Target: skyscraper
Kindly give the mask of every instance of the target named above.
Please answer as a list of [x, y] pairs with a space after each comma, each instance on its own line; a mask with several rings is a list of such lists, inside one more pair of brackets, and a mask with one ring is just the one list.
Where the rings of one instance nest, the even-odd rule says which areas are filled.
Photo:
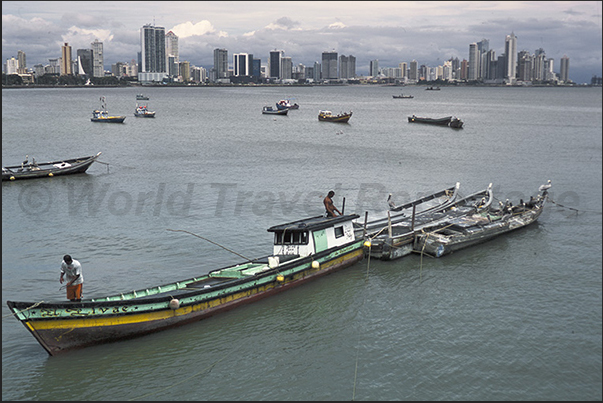
[[288, 80], [292, 79], [292, 72], [293, 68], [292, 61], [291, 57], [281, 57], [281, 69], [280, 67], [281, 80], [285, 79]]
[[338, 68], [337, 64], [338, 60], [338, 53], [334, 51], [326, 51], [322, 53], [322, 80], [338, 79], [337, 68]]
[[179, 64], [179, 51], [178, 42], [179, 38], [176, 34], [171, 31], [170, 31], [165, 35], [166, 51], [166, 55], [170, 55], [174, 56], [175, 62]]
[[245, 53], [239, 53], [233, 55], [233, 76], [249, 76], [253, 75], [253, 55]]
[[505, 78], [508, 84], [514, 85], [516, 81], [517, 57], [517, 37], [512, 33], [506, 36], [505, 43], [506, 67], [505, 74]]
[[62, 46], [61, 50], [60, 73], [62, 75], [72, 75], [72, 48], [66, 43]]
[[91, 44], [92, 48], [93, 66], [93, 71], [92, 75], [95, 77], [104, 77], [104, 62], [103, 47], [103, 43], [98, 41], [97, 39]]
[[147, 82], [156, 81], [161, 82], [167, 75], [166, 63], [165, 28], [151, 25], [146, 25], [141, 28], [141, 62], [142, 66], [139, 66], [139, 72], [138, 77], [140, 82]]
[[21, 50], [20, 51], [19, 49], [17, 58], [18, 62], [18, 73], [20, 74], [24, 74], [27, 72], [26, 65], [26, 57], [25, 53]]
[[479, 52], [477, 43], [471, 43], [469, 46], [469, 52], [468, 71], [468, 75], [467, 79], [471, 81], [478, 79], [479, 63], [480, 58], [479, 56]]
[[281, 70], [280, 72], [281, 64], [281, 58], [284, 52], [282, 50], [274, 50], [270, 52], [268, 64], [269, 66], [268, 77], [273, 79], [277, 79], [281, 78]]
[[179, 55], [178, 40], [178, 36], [171, 31], [170, 31], [165, 35], [165, 39], [166, 57], [167, 58], [166, 65], [166, 71], [168, 75], [172, 77], [181, 75], [179, 71]]
[[216, 48], [214, 51], [214, 66], [215, 80], [225, 79], [229, 79], [228, 62], [228, 52], [226, 49], [222, 49]]
[[569, 59], [565, 54], [560, 60], [560, 77], [559, 77], [562, 82], [566, 83], [570, 81], [569, 76]]
[[376, 77], [378, 76], [379, 72], [379, 65], [378, 60], [371, 60], [369, 63], [369, 76]]
[[489, 40], [483, 38], [481, 42], [477, 42], [477, 46], [479, 57], [477, 75], [477, 79], [483, 80], [486, 76], [486, 56], [489, 49]]
[[78, 69], [78, 74], [84, 74], [92, 77], [93, 69], [93, 49], [77, 49]]
[[409, 68], [409, 80], [413, 81], [414, 82], [418, 82], [419, 76], [418, 66], [418, 62], [416, 60], [412, 60], [410, 63]]

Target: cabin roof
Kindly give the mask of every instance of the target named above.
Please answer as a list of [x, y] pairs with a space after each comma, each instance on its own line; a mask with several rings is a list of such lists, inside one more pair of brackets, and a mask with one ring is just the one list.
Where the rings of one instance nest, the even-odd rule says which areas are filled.
[[270, 232], [277, 232], [286, 230], [289, 231], [298, 231], [317, 230], [333, 226], [336, 224], [353, 220], [360, 217], [356, 214], [350, 214], [329, 218], [322, 216], [318, 216], [295, 221], [270, 227], [267, 231]]

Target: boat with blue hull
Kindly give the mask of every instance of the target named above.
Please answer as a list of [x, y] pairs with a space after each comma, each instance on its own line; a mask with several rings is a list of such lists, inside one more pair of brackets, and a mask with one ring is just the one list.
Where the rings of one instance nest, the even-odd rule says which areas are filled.
[[363, 259], [363, 239], [354, 237], [353, 222], [359, 215], [352, 214], [329, 218], [319, 216], [275, 226], [268, 229], [274, 236], [273, 254], [261, 258], [249, 259], [238, 264], [216, 269], [199, 276], [170, 283], [106, 296], [100, 296], [75, 302], [68, 301], [60, 302], [25, 302], [7, 301], [9, 309], [50, 355], [56, 355], [84, 347], [136, 337], [197, 321], [227, 310], [279, 293], [352, 265]]

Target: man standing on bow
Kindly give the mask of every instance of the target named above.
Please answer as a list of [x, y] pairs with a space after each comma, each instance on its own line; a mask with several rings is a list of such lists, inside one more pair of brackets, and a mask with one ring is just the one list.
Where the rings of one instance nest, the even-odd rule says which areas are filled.
[[81, 265], [79, 261], [72, 259], [70, 255], [65, 255], [61, 264], [60, 284], [62, 284], [66, 279], [66, 291], [67, 297], [70, 301], [77, 302], [81, 301], [82, 295], [83, 277]]

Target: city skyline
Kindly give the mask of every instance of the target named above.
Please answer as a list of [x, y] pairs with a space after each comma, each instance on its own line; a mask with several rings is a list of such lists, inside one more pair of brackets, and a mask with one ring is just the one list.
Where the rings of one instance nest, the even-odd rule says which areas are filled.
[[517, 37], [517, 51], [525, 50], [532, 53], [541, 48], [546, 52], [546, 57], [555, 60], [555, 71], [559, 73], [560, 59], [567, 55], [571, 60], [570, 79], [578, 83], [589, 82], [593, 75], [601, 76], [601, 2], [346, 2], [344, 7], [341, 3], [305, 2], [144, 2], [110, 2], [95, 4], [76, 2], [3, 2], [3, 60], [16, 57], [19, 49], [26, 53], [28, 69], [35, 64], [48, 64], [48, 59], [60, 57], [61, 45], [67, 42], [75, 49], [86, 49], [97, 39], [104, 43], [104, 64], [106, 69], [113, 63], [135, 60], [140, 49], [140, 27], [152, 23], [178, 35], [180, 60], [208, 69], [213, 67], [215, 48], [227, 49], [229, 54], [250, 53], [267, 65], [270, 52], [278, 48], [296, 64], [311, 66], [327, 51], [356, 56], [356, 74], [368, 75], [371, 60], [379, 60], [379, 67], [397, 67], [399, 63], [413, 61], [434, 67], [451, 58], [469, 59], [469, 44], [487, 39], [497, 55], [504, 53], [505, 37], [513, 32]]

